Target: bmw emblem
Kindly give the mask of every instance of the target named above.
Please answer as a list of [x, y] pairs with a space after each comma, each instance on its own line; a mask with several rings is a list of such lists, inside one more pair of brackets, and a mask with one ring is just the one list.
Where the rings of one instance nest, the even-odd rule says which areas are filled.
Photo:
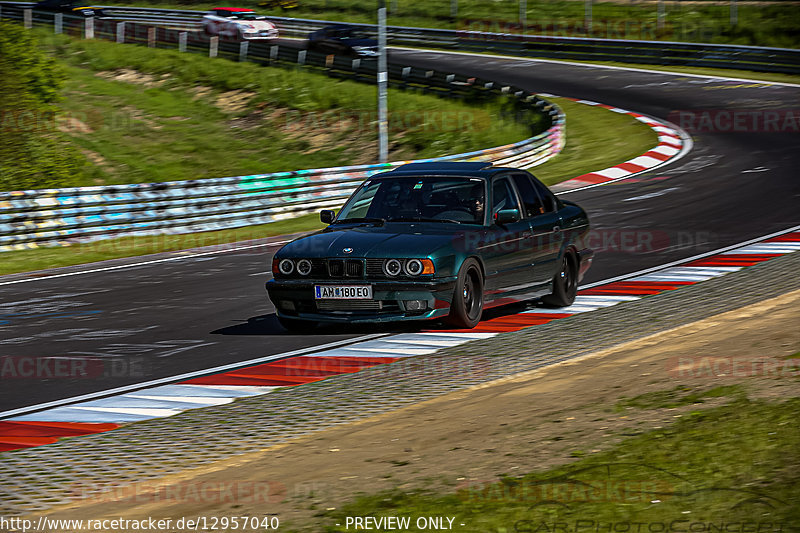
[[349, 247], [347, 247], [343, 249], [343, 252], [346, 254], [351, 254], [353, 252], [353, 248]]

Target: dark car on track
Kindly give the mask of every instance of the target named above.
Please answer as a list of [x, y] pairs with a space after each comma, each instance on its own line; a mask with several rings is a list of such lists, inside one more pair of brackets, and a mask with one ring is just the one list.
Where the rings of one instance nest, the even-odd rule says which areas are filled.
[[342, 54], [360, 57], [378, 57], [378, 42], [359, 29], [353, 26], [345, 24], [337, 24], [317, 30], [309, 34], [307, 46], [309, 50], [330, 54]]
[[34, 5], [33, 10], [57, 12], [66, 13], [86, 17], [99, 17], [104, 15], [101, 9], [97, 7], [87, 5], [79, 1], [69, 0], [42, 0]]
[[494, 166], [489, 163], [410, 163], [369, 178], [354, 192], [336, 216], [330, 209], [320, 213], [327, 228], [285, 244], [274, 256], [272, 264], [273, 279], [265, 284], [281, 324], [291, 331], [305, 329], [319, 322], [361, 323], [443, 319], [457, 328], [472, 328], [478, 323], [485, 308], [541, 297], [545, 304], [556, 307], [568, 306], [574, 301], [577, 285], [592, 262], [593, 252], [583, 245], [590, 226], [586, 212], [575, 204], [556, 197], [528, 171]]

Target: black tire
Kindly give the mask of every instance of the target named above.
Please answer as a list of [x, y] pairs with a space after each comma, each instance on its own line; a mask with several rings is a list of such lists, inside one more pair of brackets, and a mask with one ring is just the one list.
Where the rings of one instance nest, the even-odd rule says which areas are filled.
[[286, 317], [278, 316], [277, 319], [281, 326], [289, 333], [294, 334], [311, 333], [316, 327], [316, 323], [309, 321], [295, 319]]
[[459, 271], [450, 312], [445, 321], [452, 326], [462, 329], [472, 329], [478, 324], [481, 318], [483, 309], [483, 279], [479, 265], [475, 259], [470, 258], [463, 263]]
[[575, 256], [572, 252], [566, 252], [563, 256], [559, 270], [555, 275], [553, 281], [553, 292], [541, 299], [547, 306], [554, 307], [566, 307], [572, 305], [575, 299], [577, 291], [577, 262]]

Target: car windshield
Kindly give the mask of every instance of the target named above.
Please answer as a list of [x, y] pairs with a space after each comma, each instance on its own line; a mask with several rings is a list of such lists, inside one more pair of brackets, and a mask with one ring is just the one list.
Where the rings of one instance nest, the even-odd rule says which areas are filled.
[[328, 38], [339, 39], [369, 39], [370, 37], [365, 33], [357, 29], [351, 28], [326, 28], [325, 33]]
[[365, 33], [359, 31], [353, 30], [351, 30], [344, 35], [345, 38], [352, 39], [356, 39], [361, 40], [370, 39], [370, 37]]
[[483, 224], [485, 199], [484, 180], [477, 178], [441, 177], [398, 177], [368, 180], [359, 188], [345, 205], [337, 218], [336, 222], [417, 221]]
[[219, 15], [225, 17], [229, 18], [242, 19], [255, 19], [257, 15], [252, 12], [230, 12], [225, 11], [221, 12], [218, 12]]

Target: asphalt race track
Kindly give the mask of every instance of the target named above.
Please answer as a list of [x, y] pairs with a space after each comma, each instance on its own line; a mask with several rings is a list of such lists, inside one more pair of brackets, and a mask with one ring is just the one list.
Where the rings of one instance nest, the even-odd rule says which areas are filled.
[[[288, 335], [278, 325], [263, 287], [276, 246], [266, 246], [183, 259], [64, 277], [31, 279], [25, 283], [2, 284], [19, 276], [0, 278], [0, 355], [43, 361], [35, 374], [52, 377], [34, 378], [4, 374], [0, 391], [0, 412], [236, 362], [357, 338], [377, 330], [324, 330], [315, 335]], [[664, 167], [622, 181], [564, 195], [587, 209], [596, 235], [593, 244], [598, 254], [585, 282], [601, 280], [691, 256], [800, 224], [800, 181], [798, 177], [800, 134], [795, 128], [772, 133], [745, 127], [748, 131], [705, 131], [692, 134], [695, 148], [685, 157]], [[608, 69], [530, 60], [504, 59], [433, 52], [394, 50], [389, 60], [408, 66], [428, 67], [487, 78], [535, 91], [601, 102], [672, 121], [675, 110], [744, 111], [757, 113], [768, 110], [793, 111], [800, 100], [800, 87]], [[88, 357], [89, 376], [81, 379], [59, 377], [55, 364], [83, 364]]]

